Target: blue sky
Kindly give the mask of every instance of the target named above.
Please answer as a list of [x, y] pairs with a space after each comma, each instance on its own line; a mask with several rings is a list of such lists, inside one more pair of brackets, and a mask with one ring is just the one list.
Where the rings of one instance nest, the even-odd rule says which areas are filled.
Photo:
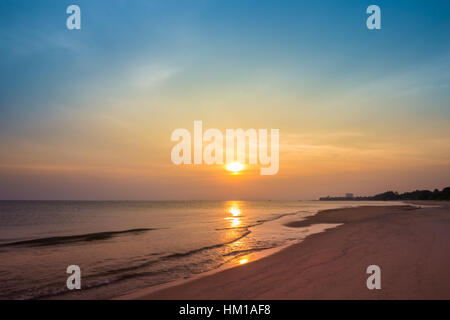
[[[382, 31], [368, 31], [365, 26], [365, 9], [372, 1], [284, 1], [282, 5], [275, 1], [139, 1], [41, 1], [1, 0], [0, 9], [2, 49], [0, 53], [2, 73], [1, 77], [2, 113], [11, 108], [45, 108], [44, 95], [59, 101], [58, 95], [74, 93], [81, 83], [96, 78], [101, 86], [102, 78], [108, 78], [134, 60], [160, 61], [187, 66], [188, 78], [214, 75], [214, 81], [218, 82], [264, 67], [294, 78], [302, 78], [304, 72], [310, 77], [319, 77], [322, 84], [336, 88], [336, 79], [342, 84], [363, 81], [413, 68], [448, 57], [450, 21], [448, 14], [450, 7], [449, 1], [377, 1], [382, 10]], [[65, 8], [74, 2], [82, 8], [82, 31], [65, 30]]]

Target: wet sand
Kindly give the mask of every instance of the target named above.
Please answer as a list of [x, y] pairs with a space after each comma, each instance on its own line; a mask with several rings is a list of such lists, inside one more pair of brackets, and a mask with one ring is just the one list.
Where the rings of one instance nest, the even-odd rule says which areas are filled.
[[[322, 223], [343, 223], [338, 227], [307, 237], [303, 242], [293, 245], [265, 258], [177, 285], [141, 293], [133, 298], [142, 299], [450, 299], [450, 206], [449, 202], [421, 203], [416, 204], [428, 204], [440, 206], [429, 208], [418, 208], [410, 206], [362, 207], [326, 210], [304, 220], [289, 222], [288, 227], [305, 227]], [[378, 265], [381, 269], [381, 290], [369, 290], [366, 285], [367, 278], [366, 269], [370, 265]]]

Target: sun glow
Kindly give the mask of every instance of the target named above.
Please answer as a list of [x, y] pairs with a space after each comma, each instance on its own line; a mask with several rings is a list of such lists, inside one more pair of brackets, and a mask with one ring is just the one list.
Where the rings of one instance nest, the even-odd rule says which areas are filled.
[[234, 174], [237, 174], [245, 168], [246, 167], [242, 164], [237, 162], [233, 162], [226, 165], [226, 169]]

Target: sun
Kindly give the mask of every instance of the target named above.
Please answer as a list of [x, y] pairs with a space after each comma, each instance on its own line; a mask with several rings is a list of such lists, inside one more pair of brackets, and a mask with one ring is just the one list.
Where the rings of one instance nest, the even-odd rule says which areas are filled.
[[226, 165], [226, 169], [234, 174], [236, 174], [243, 170], [246, 167], [242, 164], [237, 162], [233, 162]]

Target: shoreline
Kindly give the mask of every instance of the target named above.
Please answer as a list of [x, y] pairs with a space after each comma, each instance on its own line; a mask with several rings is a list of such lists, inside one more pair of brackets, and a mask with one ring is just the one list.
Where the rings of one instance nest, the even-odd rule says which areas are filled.
[[[242, 266], [239, 263], [238, 259], [234, 260], [234, 261], [226, 263], [219, 267], [214, 269], [197, 274], [189, 278], [183, 278], [145, 288], [139, 289], [130, 293], [114, 297], [110, 300], [132, 300], [136, 299], [138, 300], [145, 296], [161, 290], [178, 286], [206, 277], [231, 269]], [[285, 244], [277, 247], [254, 252], [244, 256], [246, 258], [250, 261], [249, 263], [257, 261], [268, 257], [291, 246], [298, 244], [303, 241], [308, 237], [312, 235], [321, 233], [326, 231], [326, 230], [334, 228], [341, 224], [314, 224], [308, 232], [307, 236], [304, 239], [292, 240]]]
[[[325, 210], [303, 220], [286, 223], [291, 227], [310, 227], [319, 224], [340, 224], [339, 226], [309, 236], [300, 242], [286, 245], [259, 259], [239, 266], [216, 269], [194, 277], [140, 290], [114, 299], [181, 299], [185, 300], [206, 299], [432, 299], [450, 299], [450, 277], [445, 270], [450, 270], [450, 204], [446, 202], [437, 202], [409, 201], [403, 206], [367, 206]], [[368, 290], [366, 286], [367, 275], [364, 269], [369, 265], [378, 263], [382, 270], [382, 290]]]

